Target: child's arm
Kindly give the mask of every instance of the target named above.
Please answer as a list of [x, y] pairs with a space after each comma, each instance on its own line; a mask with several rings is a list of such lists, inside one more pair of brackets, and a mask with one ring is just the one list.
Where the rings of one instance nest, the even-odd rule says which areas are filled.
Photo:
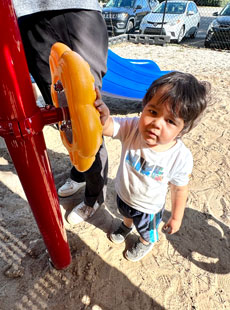
[[112, 117], [110, 116], [110, 112], [108, 108], [102, 100], [101, 97], [101, 95], [98, 88], [96, 88], [96, 93], [97, 95], [95, 103], [94, 103], [97, 110], [99, 111], [100, 115], [101, 124], [103, 125], [103, 135], [108, 136], [112, 136], [114, 131], [114, 127]]
[[171, 197], [172, 209], [171, 216], [167, 223], [166, 223], [163, 228], [165, 231], [166, 229], [169, 234], [173, 234], [178, 231], [181, 225], [184, 213], [184, 208], [185, 210], [188, 194], [188, 185], [184, 186], [178, 186], [171, 184], [170, 183], [171, 193]]

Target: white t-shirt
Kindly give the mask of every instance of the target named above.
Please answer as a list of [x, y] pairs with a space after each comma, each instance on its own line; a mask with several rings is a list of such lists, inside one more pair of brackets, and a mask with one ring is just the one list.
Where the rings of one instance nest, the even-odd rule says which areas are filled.
[[139, 132], [138, 127], [139, 118], [113, 118], [114, 128], [113, 138], [121, 140], [122, 146], [121, 159], [116, 178], [115, 186], [118, 196], [128, 205], [144, 213], [156, 213], [160, 211], [165, 203], [169, 182], [178, 186], [184, 186], [188, 184], [190, 175], [193, 167], [193, 159], [190, 151], [179, 138], [176, 144], [168, 150], [163, 152], [157, 152], [147, 147]]

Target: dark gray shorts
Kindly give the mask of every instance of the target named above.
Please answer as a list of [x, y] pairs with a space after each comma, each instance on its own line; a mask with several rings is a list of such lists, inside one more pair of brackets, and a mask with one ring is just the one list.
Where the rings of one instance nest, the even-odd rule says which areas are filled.
[[132, 218], [136, 229], [140, 235], [144, 240], [148, 242], [153, 243], [159, 240], [158, 232], [158, 228], [160, 223], [162, 219], [164, 208], [157, 213], [155, 214], [150, 214], [144, 213], [135, 209], [131, 207], [121, 200], [119, 196], [117, 196], [117, 203], [119, 211], [124, 217], [128, 218]]

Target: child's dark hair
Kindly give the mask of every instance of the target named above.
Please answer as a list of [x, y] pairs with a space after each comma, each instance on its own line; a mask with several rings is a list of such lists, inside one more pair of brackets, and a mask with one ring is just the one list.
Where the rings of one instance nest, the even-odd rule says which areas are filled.
[[143, 107], [151, 100], [159, 88], [163, 86], [169, 86], [165, 93], [161, 98], [160, 103], [168, 102], [171, 108], [171, 112], [176, 116], [182, 118], [184, 121], [184, 127], [181, 133], [182, 135], [190, 131], [198, 122], [202, 113], [207, 107], [208, 97], [207, 95], [210, 89], [210, 85], [208, 82], [198, 81], [193, 75], [176, 71], [173, 71], [161, 77], [153, 82], [147, 91], [143, 99]]

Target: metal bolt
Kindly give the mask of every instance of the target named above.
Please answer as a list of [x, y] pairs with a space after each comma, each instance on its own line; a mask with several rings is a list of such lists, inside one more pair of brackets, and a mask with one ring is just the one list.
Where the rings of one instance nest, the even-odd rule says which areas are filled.
[[54, 85], [54, 87], [55, 91], [59, 93], [63, 91], [63, 86], [60, 80], [58, 80]]

